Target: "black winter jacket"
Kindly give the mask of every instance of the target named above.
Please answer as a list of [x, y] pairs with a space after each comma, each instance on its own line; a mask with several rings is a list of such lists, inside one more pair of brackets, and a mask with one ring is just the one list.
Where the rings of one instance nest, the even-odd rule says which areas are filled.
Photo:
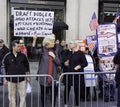
[[0, 67], [2, 63], [2, 61], [4, 57], [9, 51], [9, 49], [4, 45], [0, 50]]
[[[28, 73], [30, 71], [29, 68], [29, 63], [27, 58], [24, 54], [20, 53], [18, 53], [16, 57], [12, 54], [14, 53], [9, 52], [11, 53], [6, 54], [6, 55], [3, 60], [2, 64], [2, 68], [4, 71], [6, 75], [25, 75], [27, 71]], [[12, 79], [8, 77], [9, 78], [5, 78], [9, 81], [11, 81], [17, 83], [15, 82], [20, 82], [26, 79], [24, 77], [16, 78], [17, 77], [12, 78]]]

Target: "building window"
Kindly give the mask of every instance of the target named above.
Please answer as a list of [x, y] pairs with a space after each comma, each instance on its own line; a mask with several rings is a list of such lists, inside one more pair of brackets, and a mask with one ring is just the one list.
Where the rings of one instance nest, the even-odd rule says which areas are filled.
[[[29, 58], [31, 58], [30, 51], [31, 49], [30, 48], [32, 45], [32, 37], [15, 37], [14, 34], [14, 15], [13, 13], [14, 9], [25, 10], [46, 11], [54, 11], [54, 18], [55, 22], [64, 22], [65, 16], [65, 4], [64, 0], [62, 0], [63, 2], [60, 1], [60, 2], [60, 6], [59, 3], [56, 2], [59, 2], [59, 1], [60, 0], [56, 1], [58, 0], [55, 0], [55, 3], [54, 0], [51, 1], [53, 2], [51, 2], [48, 0], [49, 1], [48, 4], [39, 4], [40, 3], [38, 0], [38, 4], [37, 5], [36, 2], [37, 0], [34, 3], [34, 0], [23, 0], [25, 1], [21, 0], [19, 1], [17, 0], [10, 0], [10, 11], [11, 9], [10, 14], [10, 44], [12, 40], [16, 40], [16, 39], [18, 40], [22, 38], [23, 40], [24, 38], [24, 40], [26, 44], [25, 44], [28, 50], [28, 54]], [[53, 33], [55, 33], [57, 39], [61, 40], [63, 37], [63, 33], [64, 31], [60, 29], [55, 29]], [[42, 46], [41, 45], [43, 38], [38, 38], [37, 46], [40, 47], [38, 46]], [[39, 0], [41, 1], [47, 1], [45, 0]]]
[[[106, 23], [110, 23], [113, 22], [114, 19], [116, 14], [116, 12], [117, 8], [120, 14], [120, 1], [118, 0], [99, 0], [99, 22], [102, 24]], [[117, 31], [120, 32], [120, 20], [118, 20], [117, 27]]]

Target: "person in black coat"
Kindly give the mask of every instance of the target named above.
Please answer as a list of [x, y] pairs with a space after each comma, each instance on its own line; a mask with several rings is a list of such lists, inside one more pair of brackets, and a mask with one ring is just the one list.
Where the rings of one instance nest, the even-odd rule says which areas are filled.
[[[0, 75], [2, 75], [1, 69], [2, 61], [4, 57], [9, 51], [9, 50], [5, 45], [3, 40], [1, 38], [0, 41]], [[0, 85], [4, 84], [3, 83], [3, 78], [1, 78], [0, 81]]]
[[[119, 75], [120, 69], [120, 51], [118, 51], [114, 57], [113, 60], [114, 65], [115, 63], [116, 71], [116, 75]], [[116, 81], [117, 85], [117, 107], [120, 107], [120, 81]], [[115, 77], [116, 79], [116, 76]], [[119, 80], [120, 80], [120, 79], [119, 78]]]
[[9, 50], [5, 45], [3, 40], [1, 38], [0, 41], [0, 67], [4, 56], [9, 52]]
[[[79, 100], [82, 99], [84, 100], [85, 98], [85, 86], [84, 79], [84, 75], [74, 75], [74, 72], [84, 72], [84, 66], [85, 68], [88, 64], [87, 61], [85, 57], [85, 55], [82, 51], [78, 50], [78, 43], [77, 43], [73, 41], [72, 40], [69, 44], [69, 46], [71, 50], [68, 55], [68, 59], [64, 62], [65, 66], [68, 66], [68, 72], [72, 73], [70, 75], [66, 75], [65, 88], [64, 96], [65, 102], [64, 100], [65, 107], [67, 104], [67, 100], [69, 97], [69, 93], [72, 85], [74, 87], [75, 97], [76, 101], [75, 106], [78, 107], [79, 103]], [[80, 99], [79, 97], [80, 94]]]
[[26, 82], [30, 82], [30, 78], [29, 76], [25, 78], [26, 77], [11, 77], [11, 75], [29, 75], [30, 73], [30, 69], [29, 62], [27, 58], [24, 54], [20, 52], [19, 46], [19, 42], [17, 40], [13, 40], [15, 41], [12, 41], [11, 47], [11, 51], [5, 55], [4, 59], [3, 57], [2, 65], [1, 69], [4, 75], [8, 75], [9, 77], [4, 78], [4, 85], [6, 85], [8, 89], [8, 95], [9, 103], [9, 107], [16, 107], [16, 91], [17, 89], [19, 94], [20, 100], [20, 107], [25, 107], [26, 105], [26, 86], [25, 88]]

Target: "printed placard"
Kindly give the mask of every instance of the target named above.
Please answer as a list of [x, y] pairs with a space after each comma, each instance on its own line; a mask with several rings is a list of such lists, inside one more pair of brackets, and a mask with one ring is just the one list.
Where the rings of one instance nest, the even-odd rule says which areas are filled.
[[114, 64], [113, 61], [114, 56], [106, 56], [108, 57], [104, 57], [100, 58], [99, 64], [99, 68], [101, 72], [107, 72], [105, 73], [109, 72], [114, 72], [113, 74], [109, 74], [109, 73], [108, 74], [104, 74], [106, 78], [104, 79], [110, 80], [114, 80], [116, 69]]
[[89, 49], [89, 51], [91, 51], [92, 56], [96, 48], [97, 39], [96, 41], [96, 35], [89, 35], [91, 36], [86, 36], [87, 44], [87, 45]]
[[97, 38], [98, 50], [98, 54], [101, 56], [109, 56], [114, 55], [117, 51], [117, 37], [116, 28], [115, 24], [111, 23], [113, 24], [104, 24], [99, 26], [99, 30], [97, 30]]

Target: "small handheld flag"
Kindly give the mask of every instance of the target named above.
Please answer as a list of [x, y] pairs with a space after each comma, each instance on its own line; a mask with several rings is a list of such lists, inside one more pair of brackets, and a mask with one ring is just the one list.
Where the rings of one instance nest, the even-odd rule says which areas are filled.
[[113, 21], [113, 23], [117, 24], [117, 22], [120, 16], [119, 15], [118, 9], [117, 9], [115, 17]]
[[98, 22], [98, 20], [97, 20], [95, 12], [94, 12], [91, 20], [89, 24], [89, 26], [91, 30], [92, 31], [97, 29], [99, 25]]

